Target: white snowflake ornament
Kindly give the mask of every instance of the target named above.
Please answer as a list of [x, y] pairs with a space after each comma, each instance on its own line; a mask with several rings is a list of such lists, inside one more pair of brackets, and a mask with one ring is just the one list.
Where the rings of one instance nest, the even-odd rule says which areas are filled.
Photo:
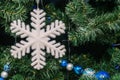
[[65, 24], [61, 21], [56, 20], [56, 21], [51, 23], [51, 24], [46, 26], [46, 28], [44, 28], [45, 24], [45, 17], [46, 13], [41, 9], [37, 8], [39, 9], [34, 9], [32, 13], [31, 11], [31, 19], [32, 23], [31, 24], [32, 28], [31, 30], [30, 25], [25, 25], [25, 23], [20, 20], [14, 21], [11, 23], [11, 28], [10, 28], [12, 33], [16, 33], [16, 35], [22, 37], [20, 38], [24, 38], [27, 40], [21, 40], [20, 43], [16, 43], [15, 45], [11, 47], [11, 51], [10, 51], [12, 56], [15, 58], [17, 58], [21, 59], [21, 57], [25, 56], [26, 53], [30, 53], [31, 48], [34, 51], [32, 52], [31, 53], [32, 57], [31, 62], [32, 60], [31, 67], [32, 65], [35, 69], [39, 70], [43, 68], [46, 64], [45, 59], [46, 61], [45, 55], [46, 53], [42, 50], [46, 50], [47, 53], [52, 53], [50, 54], [56, 58], [63, 57], [61, 56], [65, 55], [66, 50], [64, 45], [59, 44], [61, 43], [56, 43], [56, 41], [54, 40], [51, 40], [51, 38], [53, 39], [57, 36], [59, 36], [63, 33], [65, 33]]

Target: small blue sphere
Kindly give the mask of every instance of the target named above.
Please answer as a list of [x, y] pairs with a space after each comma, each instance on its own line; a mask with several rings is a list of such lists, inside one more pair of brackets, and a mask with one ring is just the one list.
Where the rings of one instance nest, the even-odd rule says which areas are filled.
[[108, 73], [104, 71], [100, 71], [96, 73], [95, 76], [98, 80], [107, 80], [105, 79], [109, 80], [110, 76], [109, 73]]
[[82, 74], [84, 70], [83, 69], [81, 66], [75, 66], [74, 68], [74, 72], [78, 75]]
[[60, 64], [62, 67], [66, 67], [68, 63], [68, 61], [66, 60], [61, 60]]
[[5, 79], [0, 77], [0, 80], [4, 80]]
[[49, 17], [48, 15], [47, 20], [50, 21], [51, 19], [50, 15]]

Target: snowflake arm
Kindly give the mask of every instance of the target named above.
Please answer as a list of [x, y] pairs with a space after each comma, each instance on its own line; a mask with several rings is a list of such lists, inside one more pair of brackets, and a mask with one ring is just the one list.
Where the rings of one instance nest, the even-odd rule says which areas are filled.
[[31, 17], [32, 15], [31, 20], [32, 21], [31, 26], [33, 27], [37, 30], [39, 31], [39, 30], [45, 26], [45, 17], [46, 13], [42, 10], [36, 9], [35, 10], [34, 9], [32, 13], [31, 11]]
[[10, 28], [12, 33], [16, 33], [17, 36], [19, 36], [20, 34], [21, 38], [24, 38], [28, 36], [33, 36], [31, 37], [35, 36], [30, 32], [30, 26], [29, 25], [25, 25], [25, 23], [20, 21], [21, 20], [16, 20], [18, 21], [13, 21], [11, 24], [11, 28]]
[[65, 24], [61, 21], [56, 20], [55, 22], [51, 23], [51, 25], [48, 25], [46, 29], [46, 32], [42, 35], [45, 37], [49, 37], [56, 38], [54, 37], [61, 35], [59, 34], [65, 33]]
[[66, 50], [64, 45], [59, 44], [61, 43], [56, 43], [56, 41], [55, 40], [47, 42], [45, 41], [43, 41], [42, 40], [40, 41], [46, 45], [47, 53], [51, 53], [53, 57], [54, 55], [55, 57], [56, 58], [63, 57], [63, 55], [65, 55]]
[[31, 60], [32, 62], [31, 66], [32, 66], [36, 69], [38, 70], [41, 69], [46, 65], [45, 60], [46, 60], [44, 56], [45, 56], [45, 53], [40, 49], [39, 44], [37, 44], [37, 48], [33, 51], [31, 55], [33, 56]]
[[22, 40], [20, 43], [16, 43], [16, 45], [11, 47], [12, 48], [10, 52], [11, 52], [11, 55], [15, 58], [19, 58], [20, 60], [22, 56], [25, 56], [25, 53], [29, 53], [30, 51], [30, 47], [33, 42], [31, 41], [32, 42], [27, 42]]

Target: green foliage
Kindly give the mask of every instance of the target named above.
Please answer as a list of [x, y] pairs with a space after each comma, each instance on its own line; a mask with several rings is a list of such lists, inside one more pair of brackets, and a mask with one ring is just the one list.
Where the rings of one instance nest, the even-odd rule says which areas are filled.
[[120, 73], [117, 73], [113, 76], [112, 76], [111, 80], [119, 80], [120, 78]]
[[[88, 68], [90, 66], [94, 66], [93, 65], [94, 62], [95, 64], [93, 57], [89, 54], [81, 54], [77, 55], [72, 55], [71, 58], [72, 62], [71, 60], [72, 63], [81, 65], [83, 67]], [[89, 66], [88, 66], [88, 65], [89, 65]]]
[[19, 74], [17, 74], [13, 76], [12, 79], [15, 80], [24, 80], [23, 76]]
[[113, 62], [115, 65], [120, 64], [120, 49], [118, 48], [114, 48], [107, 51], [112, 55], [111, 62]]
[[[23, 5], [19, 5], [14, 3], [15, 4], [11, 3], [7, 3], [5, 8], [3, 4], [3, 8], [2, 6], [1, 9], [2, 13], [1, 11], [1, 17], [7, 21], [5, 22], [10, 22], [11, 21], [19, 18], [22, 19], [23, 18], [24, 20], [25, 16], [25, 13], [26, 15], [27, 11]], [[10, 6], [13, 5], [12, 7]], [[17, 7], [17, 8], [16, 9], [16, 7]]]
[[[120, 19], [119, 15], [120, 11], [119, 5], [116, 5], [114, 9], [113, 11], [112, 9], [112, 12], [101, 10], [98, 8], [98, 10], [97, 10], [88, 3], [85, 3], [84, 0], [75, 0], [71, 1], [67, 6], [66, 9], [66, 13], [71, 20], [73, 24], [76, 24], [72, 26], [71, 27], [71, 31], [69, 33], [69, 37], [70, 41], [71, 41], [75, 44], [73, 45], [84, 44], [86, 42], [98, 41], [100, 42], [105, 42], [109, 43], [111, 41], [113, 41], [113, 38], [115, 35], [120, 29]], [[110, 37], [107, 37], [107, 35], [110, 35], [110, 34], [114, 35]], [[108, 38], [106, 39], [104, 38], [106, 37], [103, 36], [105, 36]], [[104, 39], [106, 40], [104, 41], [104, 40]], [[103, 39], [100, 39], [101, 38]]]
[[21, 3], [25, 3], [24, 4], [31, 2], [29, 1], [34, 1], [32, 0], [12, 0], [13, 2], [21, 4]]
[[[47, 17], [50, 17], [51, 19], [52, 20], [48, 21], [47, 20], [48, 24], [53, 21], [57, 19], [62, 21], [66, 23], [67, 21], [67, 16], [64, 14], [66, 13], [64, 13], [58, 9], [56, 9], [54, 5], [52, 3], [50, 4], [45, 6], [46, 10], [45, 10], [47, 14], [46, 13]], [[66, 25], [68, 25], [67, 23]]]
[[98, 80], [94, 77], [83, 77], [83, 76], [78, 79], [80, 80]]
[[[94, 0], [97, 1], [102, 1], [103, 2], [108, 1], [112, 2], [110, 1], [115, 1], [113, 0]], [[116, 3], [120, 3], [120, 0], [115, 0]]]
[[[28, 14], [27, 16], [28, 12], [31, 12], [29, 11], [33, 8], [30, 6], [34, 5], [30, 3], [33, 3], [34, 0], [14, 0], [10, 1], [6, 0], [2, 0], [0, 3], [1, 7], [0, 5], [0, 16], [1, 20], [0, 18], [1, 23], [0, 24], [2, 24], [2, 27], [5, 27], [6, 31], [5, 29], [6, 32], [11, 32], [9, 30], [10, 22], [12, 22], [14, 20], [19, 19], [24, 20], [28, 18]], [[26, 5], [27, 3], [27, 7]]]

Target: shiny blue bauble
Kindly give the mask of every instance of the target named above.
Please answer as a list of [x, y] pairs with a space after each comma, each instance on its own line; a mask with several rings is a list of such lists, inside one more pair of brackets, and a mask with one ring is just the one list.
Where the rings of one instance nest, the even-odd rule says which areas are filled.
[[62, 60], [61, 59], [60, 64], [62, 67], [66, 67], [68, 63], [68, 61], [66, 60]]
[[4, 80], [5, 79], [0, 77], [0, 80]]
[[81, 66], [74, 66], [73, 71], [74, 69], [74, 72], [78, 75], [82, 74], [84, 70], [83, 69]]
[[96, 73], [95, 76], [98, 80], [109, 80], [110, 76], [109, 73], [108, 73], [104, 71], [100, 71]]

